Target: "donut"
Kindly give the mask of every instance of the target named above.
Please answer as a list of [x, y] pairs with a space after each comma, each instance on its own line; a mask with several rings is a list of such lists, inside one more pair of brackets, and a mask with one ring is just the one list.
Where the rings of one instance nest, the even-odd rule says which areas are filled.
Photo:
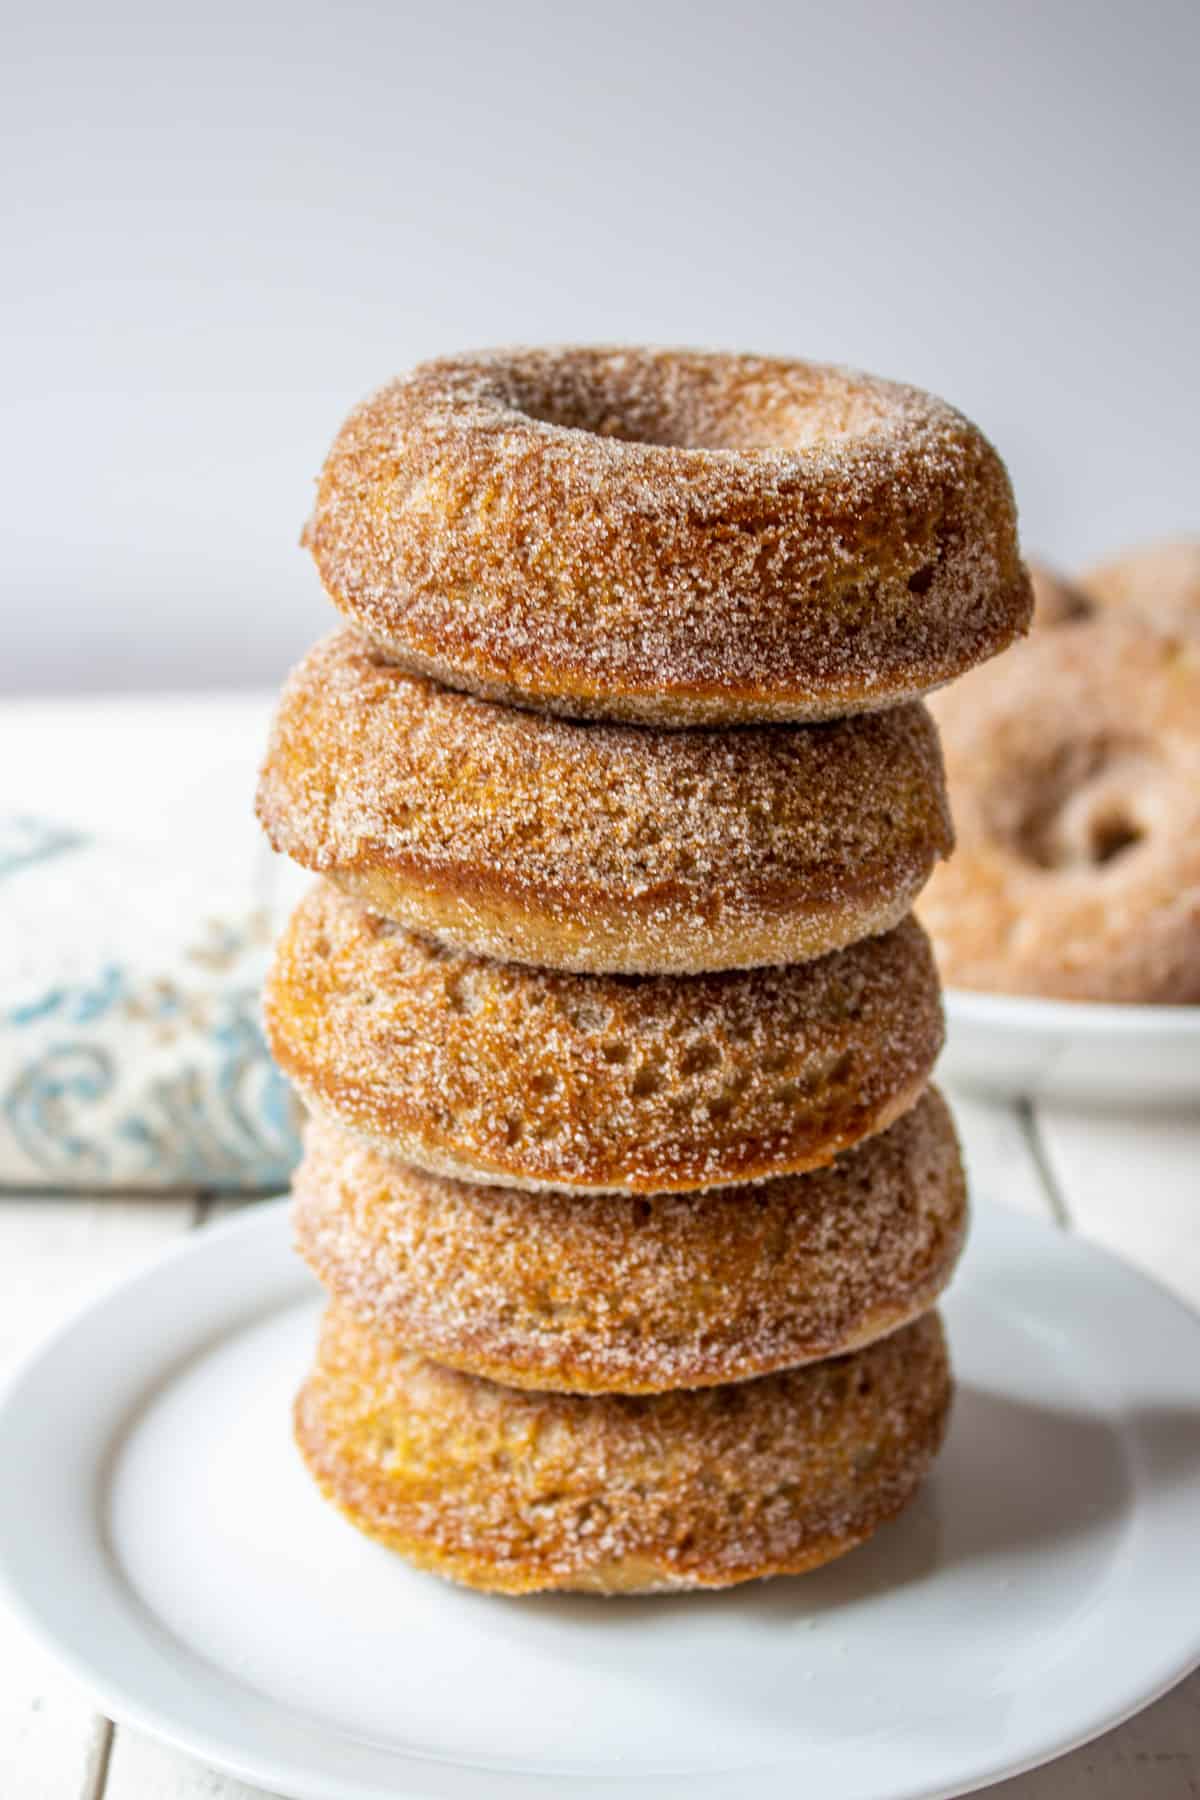
[[385, 921], [322, 883], [301, 903], [280, 940], [265, 991], [265, 1023], [273, 1055], [309, 1105], [416, 1167], [470, 1181], [530, 1187], [654, 1193], [716, 1186], [816, 1168], [909, 1109], [925, 1084], [943, 1039], [939, 989], [929, 945], [914, 922], [804, 965], [687, 977], [569, 975], [475, 958]]
[[295, 1405], [298, 1446], [320, 1488], [355, 1526], [424, 1569], [477, 1588], [515, 1594], [548, 1589], [617, 1593], [716, 1588], [759, 1577], [808, 1571], [862, 1543], [911, 1499], [941, 1444], [949, 1411], [951, 1380], [942, 1329], [932, 1313], [856, 1354], [730, 1386], [643, 1396], [543, 1394], [513, 1389], [442, 1367], [365, 1329], [342, 1310], [330, 1308], [322, 1331], [316, 1364]]
[[348, 631], [319, 644], [294, 673], [283, 694], [259, 786], [258, 811], [274, 846], [394, 920], [482, 955], [583, 972], [687, 972], [806, 960], [896, 925], [952, 840], [936, 729], [921, 704], [825, 725], [662, 732], [621, 724], [580, 724], [481, 701], [390, 666], [365, 640]]
[[683, 350], [565, 348], [492, 351], [429, 362], [384, 388], [352, 413], [330, 451], [304, 538], [332, 601], [405, 668], [490, 698], [578, 716], [675, 726], [831, 718], [916, 697], [1002, 649], [1028, 626], [1032, 596], [1018, 553], [1013, 495], [1003, 463], [970, 422], [932, 396], [867, 375], [808, 362]]
[[1033, 623], [1038, 628], [1067, 624], [1092, 616], [1096, 609], [1096, 602], [1090, 594], [1047, 564], [1030, 558], [1027, 562], [1034, 600]]
[[296, 1245], [336, 1302], [363, 1326], [441, 1363], [509, 1385], [561, 1391], [643, 1393], [732, 1382], [858, 1349], [928, 1311], [948, 1281], [962, 1247], [966, 1221], [965, 1184], [952, 1122], [944, 1101], [932, 1089], [895, 1124], [816, 1172], [694, 1194], [572, 1196], [466, 1184], [428, 1175], [387, 1158], [325, 1122], [313, 1121], [293, 1184]]
[[933, 878], [920, 901], [920, 914], [934, 941], [944, 980], [958, 987], [1102, 1002], [1186, 1003], [1200, 1001], [1200, 639], [1159, 634], [1144, 623], [1104, 609], [1095, 618], [1058, 631], [1039, 632], [987, 672], [936, 699], [960, 848]]
[[1166, 630], [1200, 630], [1200, 538], [1170, 540], [1144, 545], [1093, 565], [1081, 578], [1081, 585], [1098, 606], [1129, 610]]

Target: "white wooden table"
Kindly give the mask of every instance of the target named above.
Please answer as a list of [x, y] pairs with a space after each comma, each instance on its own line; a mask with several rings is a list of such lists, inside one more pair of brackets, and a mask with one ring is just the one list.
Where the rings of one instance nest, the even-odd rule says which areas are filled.
[[[200, 699], [12, 707], [0, 712], [0, 767], [23, 770], [23, 804], [68, 816], [79, 803], [81, 757], [94, 823], [130, 829], [130, 796], [139, 796], [137, 826], [157, 843], [185, 837], [189, 856], [206, 850], [253, 865], [257, 851], [247, 808], [268, 702], [250, 696], [210, 705]], [[1148, 1121], [986, 1103], [955, 1094], [976, 1205], [1004, 1204], [1041, 1215], [1106, 1244], [1200, 1307], [1200, 1118]], [[0, 1800], [250, 1800], [259, 1793], [108, 1721], [0, 1609]], [[210, 1195], [196, 1192], [165, 1198], [0, 1195], [0, 1369], [77, 1304], [186, 1231], [201, 1230], [220, 1206]], [[1133, 1721], [1055, 1764], [989, 1791], [1010, 1800], [1200, 1800], [1200, 1681], [1198, 1674]]]

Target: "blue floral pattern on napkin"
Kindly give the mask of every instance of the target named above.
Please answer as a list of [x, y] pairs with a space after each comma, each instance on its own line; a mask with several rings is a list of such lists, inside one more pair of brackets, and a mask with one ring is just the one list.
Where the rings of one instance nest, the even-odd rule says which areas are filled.
[[[19, 817], [0, 821], [0, 920], [21, 946], [39, 942], [33, 968], [6, 971], [0, 1019], [0, 1185], [92, 1189], [261, 1189], [285, 1185], [298, 1153], [296, 1104], [269, 1056], [258, 1020], [259, 990], [275, 922], [261, 906], [213, 913], [200, 893], [190, 919], [180, 910], [179, 883], [158, 884], [132, 871], [123, 889], [114, 850], [54, 822]], [[72, 973], [46, 977], [56, 962], [56, 930]], [[39, 874], [57, 863], [53, 886], [39, 892]], [[10, 919], [9, 894], [22, 889], [23, 908]], [[95, 941], [95, 962], [88, 966], [88, 939]], [[106, 881], [109, 905], [96, 905]], [[63, 862], [78, 864], [64, 878]]]

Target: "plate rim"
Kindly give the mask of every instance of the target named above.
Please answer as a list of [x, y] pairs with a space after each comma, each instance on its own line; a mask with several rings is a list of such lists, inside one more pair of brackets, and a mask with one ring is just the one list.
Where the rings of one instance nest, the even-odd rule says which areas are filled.
[[1169, 1005], [1125, 1004], [1066, 1000], [959, 988], [946, 985], [943, 990], [947, 1018], [998, 1031], [1082, 1036], [1140, 1036], [1167, 1039], [1200, 1035], [1200, 1005]]
[[[61, 1637], [22, 1586], [9, 1544], [0, 1534], [0, 1596], [27, 1629], [111, 1717], [241, 1780], [320, 1800], [435, 1800], [420, 1775], [435, 1765], [419, 1751], [380, 1750], [396, 1768], [387, 1788], [358, 1778], [320, 1775], [320, 1788], [309, 1785], [309, 1772], [301, 1762], [215, 1738], [204, 1726], [175, 1718], [106, 1673], [101, 1653], [88, 1654]], [[73, 1310], [20, 1358], [0, 1384], [0, 1446], [25, 1388], [45, 1362], [117, 1304], [133, 1298], [139, 1288], [169, 1280], [175, 1267], [244, 1237], [275, 1236], [290, 1204], [285, 1195], [260, 1201], [147, 1257], [132, 1272]], [[886, 1800], [950, 1800], [1048, 1764], [1116, 1728], [1158, 1700], [1200, 1666], [1200, 1622], [1185, 1653], [1168, 1657], [1124, 1704], [1041, 1742], [1028, 1756], [979, 1764], [948, 1786], [904, 1786], [889, 1790]], [[1200, 1311], [1156, 1279], [1100, 1245], [994, 1200], [977, 1204], [976, 1230], [985, 1215], [1018, 1238], [1037, 1237], [1058, 1256], [1099, 1265], [1174, 1314], [1179, 1322], [1200, 1334]], [[557, 1795], [567, 1800], [576, 1783], [588, 1791], [601, 1779], [616, 1792], [663, 1793], [680, 1777], [498, 1769], [473, 1762], [436, 1759], [436, 1767], [482, 1782], [522, 1784], [540, 1792], [553, 1780]], [[292, 1280], [265, 1286], [255, 1306], [241, 1309], [244, 1320], [263, 1316], [291, 1292], [300, 1299], [311, 1279], [297, 1261]], [[93, 1507], [93, 1552], [112, 1586], [137, 1599], [113, 1568], [97, 1507]], [[141, 1398], [151, 1396], [179, 1359], [148, 1365]], [[796, 1765], [773, 1763], [760, 1769], [762, 1781], [795, 1780]], [[296, 1714], [290, 1722], [329, 1742], [337, 1736], [331, 1728]], [[209, 1332], [198, 1324], [187, 1359], [200, 1352]], [[700, 1795], [711, 1775], [687, 1776], [688, 1786]], [[218, 1678], [236, 1691], [237, 1675], [217, 1668]], [[203, 1663], [191, 1646], [180, 1645], [184, 1658]], [[113, 1426], [107, 1438], [110, 1446], [127, 1427]], [[287, 1257], [291, 1238], [280, 1234]], [[267, 1701], [283, 1714], [284, 1702]]]

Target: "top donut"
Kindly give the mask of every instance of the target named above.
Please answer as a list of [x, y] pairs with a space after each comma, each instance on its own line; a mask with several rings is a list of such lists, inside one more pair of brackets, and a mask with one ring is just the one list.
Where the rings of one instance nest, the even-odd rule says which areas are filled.
[[305, 537], [332, 600], [403, 668], [488, 697], [574, 716], [673, 726], [823, 719], [892, 705], [931, 690], [1000, 650], [1028, 628], [1032, 595], [1018, 552], [1014, 502], [1004, 464], [963, 415], [921, 391], [831, 366], [742, 355], [639, 349], [560, 348], [485, 352], [427, 363], [381, 390], [348, 418], [326, 462]]

